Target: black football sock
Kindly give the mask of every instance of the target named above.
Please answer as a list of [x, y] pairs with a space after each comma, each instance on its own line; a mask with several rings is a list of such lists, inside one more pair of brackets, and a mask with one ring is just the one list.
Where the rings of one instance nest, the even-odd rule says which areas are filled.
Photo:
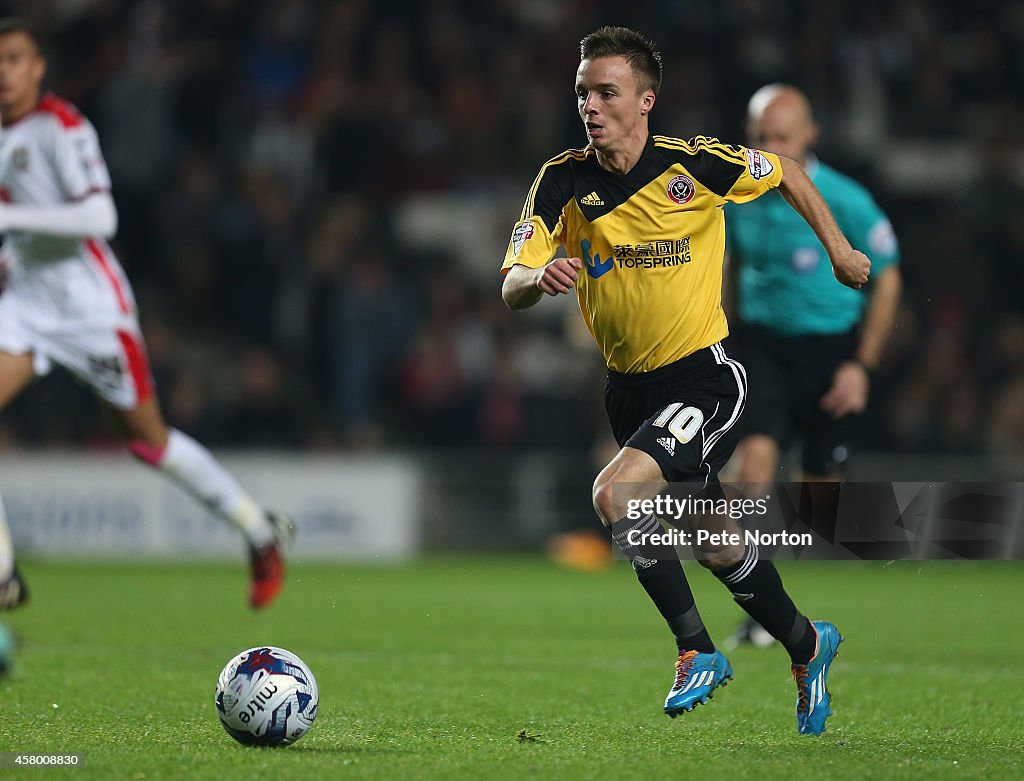
[[[662, 534], [662, 528], [653, 516], [649, 515], [639, 520], [623, 519], [611, 525], [612, 539], [632, 564], [639, 581], [666, 621], [676, 640], [676, 644], [680, 652], [693, 650], [702, 653], [714, 652], [714, 645], [703, 623], [681, 564], [676, 557], [657, 559], [644, 555], [652, 552], [652, 546], [640, 544], [638, 534]], [[636, 544], [630, 544], [631, 536]], [[672, 549], [666, 547], [665, 554]], [[631, 530], [637, 533], [630, 535]]]
[[759, 558], [757, 546], [748, 542], [743, 558], [738, 564], [713, 572], [727, 587], [739, 605], [785, 647], [794, 664], [807, 664], [815, 653], [816, 635], [808, 619], [798, 611], [784, 588], [776, 567], [772, 561]]

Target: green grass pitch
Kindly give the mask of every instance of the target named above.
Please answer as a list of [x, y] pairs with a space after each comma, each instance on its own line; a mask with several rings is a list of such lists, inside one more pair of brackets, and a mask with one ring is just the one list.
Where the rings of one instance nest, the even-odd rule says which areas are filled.
[[[0, 617], [20, 640], [15, 672], [0, 681], [0, 751], [85, 754], [84, 768], [3, 770], [9, 777], [104, 779], [362, 778], [511, 779], [539, 778], [900, 779], [1020, 778], [1024, 773], [1024, 630], [1019, 563], [788, 563], [779, 566], [791, 592], [805, 613], [834, 620], [847, 639], [830, 678], [836, 713], [823, 737], [799, 736], [794, 729], [794, 689], [783, 650], [737, 650], [730, 655], [737, 678], [708, 704], [673, 721], [660, 713], [675, 658], [668, 632], [624, 563], [601, 575], [564, 571], [537, 557], [444, 557], [400, 567], [294, 565], [280, 602], [263, 614], [252, 614], [244, 605], [245, 576], [242, 565], [96, 564], [24, 563], [34, 600], [28, 608]], [[237, 652], [258, 644], [279, 645], [300, 654], [315, 671], [322, 695], [318, 719], [305, 739], [285, 749], [244, 749], [223, 732], [212, 704], [219, 669]], [[689, 577], [712, 635], [722, 640], [740, 615], [723, 588], [708, 574], [693, 567]]]

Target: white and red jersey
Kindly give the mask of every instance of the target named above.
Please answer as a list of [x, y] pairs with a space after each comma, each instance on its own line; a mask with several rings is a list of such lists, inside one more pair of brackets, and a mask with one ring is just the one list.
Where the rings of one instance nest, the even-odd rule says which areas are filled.
[[[10, 230], [5, 236], [0, 261], [7, 271], [0, 299], [0, 352], [32, 355], [35, 373], [46, 374], [55, 363], [66, 367], [113, 405], [129, 410], [152, 395], [153, 387], [131, 287], [108, 243], [99, 236], [68, 237], [39, 231]], [[93, 126], [69, 103], [49, 94], [43, 97], [34, 111], [0, 130], [0, 200], [14, 205], [42, 209], [68, 206], [95, 193], [110, 191], [110, 178]]]
[[[95, 129], [70, 103], [48, 93], [43, 97], [34, 111], [17, 121], [0, 129], [0, 199], [7, 203], [40, 207], [54, 206], [76, 202], [95, 192], [110, 192], [111, 182]], [[99, 237], [72, 238], [13, 230], [7, 233], [0, 256], [8, 269], [8, 289], [30, 298], [43, 309], [36, 314], [66, 320], [82, 313], [63, 306], [53, 312], [53, 304], [68, 304], [67, 295], [72, 292], [82, 303], [101, 308], [112, 305], [125, 314], [134, 312], [135, 306], [131, 289], [116, 257], [105, 240]]]

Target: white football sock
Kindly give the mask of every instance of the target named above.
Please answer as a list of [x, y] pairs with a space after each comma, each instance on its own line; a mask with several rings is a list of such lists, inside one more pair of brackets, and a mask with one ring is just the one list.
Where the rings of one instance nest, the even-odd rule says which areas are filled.
[[170, 429], [168, 442], [157, 467], [170, 476], [189, 493], [219, 517], [233, 524], [244, 534], [251, 545], [260, 546], [268, 544], [274, 540], [273, 530], [266, 518], [264, 511], [213, 456], [205, 447], [187, 435], [175, 429]]
[[14, 550], [7, 523], [2, 498], [0, 498], [0, 583], [4, 582], [10, 577], [13, 572], [14, 560]]

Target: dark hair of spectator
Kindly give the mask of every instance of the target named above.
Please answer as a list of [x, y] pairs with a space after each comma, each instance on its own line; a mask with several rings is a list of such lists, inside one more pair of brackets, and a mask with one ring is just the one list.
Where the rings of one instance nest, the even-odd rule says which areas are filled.
[[31, 39], [37, 50], [41, 53], [42, 49], [39, 36], [34, 25], [24, 19], [17, 17], [0, 18], [0, 36], [8, 34], [20, 32], [25, 34]]

